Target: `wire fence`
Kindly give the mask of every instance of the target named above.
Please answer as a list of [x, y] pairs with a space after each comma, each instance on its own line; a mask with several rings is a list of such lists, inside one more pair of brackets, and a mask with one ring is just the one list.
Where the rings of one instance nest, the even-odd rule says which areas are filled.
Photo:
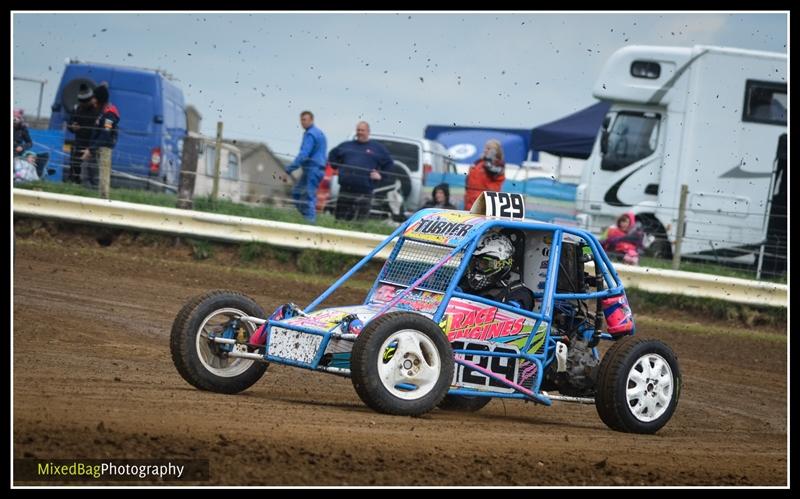
[[[683, 238], [684, 247], [692, 252], [691, 258], [757, 274], [762, 278], [779, 278], [786, 275], [787, 262], [788, 205], [783, 203], [766, 200], [759, 206], [748, 205], [740, 209], [707, 209], [697, 205], [687, 206], [687, 226]], [[229, 156], [227, 164], [221, 162], [219, 192], [221, 198], [251, 204], [265, 204], [290, 212], [296, 212], [292, 191], [295, 181], [284, 173], [285, 161], [295, 159], [295, 154], [269, 149], [275, 158], [270, 170], [254, 176], [240, 156]], [[418, 209], [431, 196], [432, 182], [424, 182], [425, 173], [418, 157], [398, 155], [392, 158], [403, 165], [381, 172], [382, 180], [376, 184], [377, 194], [373, 200], [372, 218], [384, 219], [392, 226], [401, 221], [388, 205], [392, 194], [409, 195], [411, 182], [418, 183], [419, 199], [414, 200]], [[128, 187], [135, 180], [147, 188], [176, 193], [180, 165], [172, 158], [174, 164], [166, 166], [166, 155], [162, 154], [160, 171], [173, 168], [175, 184], [168, 184], [163, 177], [131, 175], [132, 166], [148, 169], [153, 156], [145, 153], [118, 151], [112, 166], [112, 177]], [[34, 148], [48, 154], [49, 160], [42, 173], [48, 180], [59, 182], [68, 180], [70, 168], [77, 165], [75, 154], [56, 147], [35, 143]], [[441, 159], [433, 173], [447, 174], [453, 199], [459, 202], [467, 191], [466, 175], [447, 170], [451, 157], [431, 151], [431, 155]], [[195, 170], [195, 196], [209, 196], [213, 176], [210, 157], [203, 153]], [[333, 213], [336, 199], [331, 193], [330, 178], [317, 195], [317, 211]], [[575, 202], [560, 204], [555, 219], [568, 222], [579, 213]], [[547, 195], [528, 195], [528, 210], [552, 209], [554, 205], [547, 203]], [[665, 218], [677, 222], [679, 207], [659, 203], [651, 207]], [[370, 169], [348, 164], [333, 164], [339, 168], [346, 167], [368, 176]], [[213, 137], [204, 137], [199, 140], [213, 149], [215, 142]], [[604, 199], [584, 199], [583, 203], [604, 205]], [[138, 136], [162, 136], [162, 134], [137, 132]], [[244, 142], [227, 139], [224, 147]], [[264, 137], [242, 134], [262, 141]], [[121, 127], [119, 134], [132, 133]], [[527, 185], [523, 185], [523, 193], [527, 194]], [[607, 221], [617, 217], [606, 215]], [[530, 178], [523, 183], [536, 181]]]

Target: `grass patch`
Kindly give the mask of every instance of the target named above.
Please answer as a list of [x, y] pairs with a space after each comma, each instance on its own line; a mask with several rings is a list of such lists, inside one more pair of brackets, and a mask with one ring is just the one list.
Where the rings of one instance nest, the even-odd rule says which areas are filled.
[[677, 311], [688, 312], [701, 318], [709, 318], [731, 322], [739, 322], [748, 327], [764, 326], [777, 327], [786, 327], [787, 321], [787, 309], [782, 307], [763, 307], [734, 303], [722, 300], [707, 298], [692, 297], [674, 294], [663, 294], [647, 292], [637, 288], [625, 288], [631, 307], [635, 310], [639, 309], [649, 312], [662, 312], [667, 313]]
[[299, 271], [305, 273], [316, 274], [339, 275], [343, 274], [345, 270], [350, 268], [360, 260], [360, 257], [341, 254], [317, 250], [306, 249], [299, 253], [297, 260], [297, 266]]
[[257, 242], [251, 242], [243, 244], [239, 248], [239, 256], [242, 261], [249, 262], [259, 259], [268, 254], [268, 247], [266, 244]]
[[[749, 268], [738, 266], [729, 266], [706, 262], [702, 262], [687, 260], [682, 260], [680, 264], [679, 270], [683, 271], [700, 273], [754, 280], [756, 279], [756, 272], [755, 267]], [[649, 257], [640, 257], [639, 265], [643, 267], [666, 269], [671, 270], [673, 261]], [[761, 281], [773, 282], [787, 284], [787, 277], [786, 272], [780, 275], [768, 274], [762, 271]]]
[[635, 316], [638, 331], [639, 326], [650, 327], [648, 326], [670, 329], [680, 333], [686, 333], [709, 336], [719, 336], [732, 337], [744, 339], [777, 343], [787, 343], [787, 337], [785, 334], [729, 328], [716, 325], [685, 323], [677, 324], [668, 320], [644, 316]]
[[187, 241], [192, 249], [192, 255], [195, 260], [203, 260], [208, 259], [213, 257], [214, 253], [213, 245], [208, 241], [204, 240], [188, 239]]

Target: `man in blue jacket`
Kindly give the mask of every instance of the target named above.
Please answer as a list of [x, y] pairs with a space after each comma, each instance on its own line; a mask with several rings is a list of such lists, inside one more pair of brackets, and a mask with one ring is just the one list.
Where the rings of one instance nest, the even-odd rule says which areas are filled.
[[314, 115], [309, 111], [303, 111], [300, 116], [300, 124], [305, 130], [300, 150], [294, 161], [285, 168], [286, 173], [290, 174], [298, 168], [302, 167], [302, 176], [295, 184], [292, 190], [292, 196], [295, 202], [295, 206], [306, 219], [313, 223], [316, 219], [316, 200], [317, 190], [324, 175], [327, 147], [326, 138], [323, 132], [314, 125]]
[[332, 150], [329, 155], [329, 161], [332, 168], [338, 170], [339, 191], [335, 211], [336, 219], [353, 220], [363, 219], [369, 216], [375, 184], [381, 180], [382, 175], [390, 172], [393, 167], [394, 163], [387, 149], [378, 142], [369, 140], [370, 127], [366, 121], [360, 121], [356, 128], [356, 139], [342, 143]]

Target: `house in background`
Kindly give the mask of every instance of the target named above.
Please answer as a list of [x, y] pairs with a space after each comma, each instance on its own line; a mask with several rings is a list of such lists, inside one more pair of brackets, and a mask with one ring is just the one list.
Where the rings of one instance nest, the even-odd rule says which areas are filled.
[[[223, 138], [222, 154], [220, 164], [220, 175], [219, 196], [236, 202], [259, 203], [283, 206], [291, 203], [291, 189], [294, 182], [284, 171], [285, 165], [265, 143]], [[210, 194], [213, 181], [215, 154], [215, 137], [198, 135], [203, 141], [198, 161], [196, 194]], [[202, 115], [194, 106], [188, 105], [185, 109], [186, 113], [187, 129], [193, 132], [199, 132]]]
[[241, 151], [240, 181], [241, 185], [241, 200], [245, 202], [258, 203], [283, 206], [291, 203], [291, 191], [294, 181], [284, 171], [284, 164], [272, 151], [267, 145], [261, 142], [256, 142], [237, 140], [225, 140], [225, 142], [234, 145]]
[[[220, 171], [218, 185], [218, 199], [230, 201], [237, 203], [243, 201], [242, 194], [244, 187], [241, 181], [241, 151], [235, 146], [224, 141], [221, 145], [220, 164]], [[189, 132], [191, 136], [199, 138], [202, 142], [198, 150], [198, 158], [193, 197], [211, 196], [213, 190], [216, 156], [216, 138], [203, 136], [194, 132]]]

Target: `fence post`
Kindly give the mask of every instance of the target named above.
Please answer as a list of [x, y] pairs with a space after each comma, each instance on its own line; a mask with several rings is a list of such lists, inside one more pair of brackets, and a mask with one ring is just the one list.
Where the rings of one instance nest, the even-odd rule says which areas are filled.
[[685, 228], [685, 212], [688, 193], [688, 186], [684, 183], [681, 187], [679, 209], [677, 227], [675, 247], [673, 254], [672, 269], [677, 270], [680, 268], [682, 240], [684, 236]]
[[176, 207], [183, 209], [192, 209], [196, 175], [198, 164], [198, 147], [200, 143], [199, 138], [187, 136], [184, 139], [181, 163], [181, 169], [179, 182], [178, 197]]
[[220, 170], [221, 149], [222, 143], [222, 138], [223, 124], [220, 120], [217, 124], [217, 132], [215, 150], [215, 166], [212, 193], [212, 202], [216, 203], [218, 194]]

